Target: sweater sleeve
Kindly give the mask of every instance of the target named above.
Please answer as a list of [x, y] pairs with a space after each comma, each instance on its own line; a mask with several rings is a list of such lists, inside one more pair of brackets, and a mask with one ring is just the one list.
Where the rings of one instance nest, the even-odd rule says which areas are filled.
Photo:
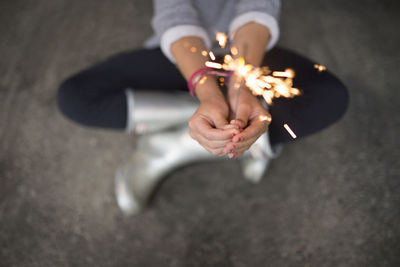
[[276, 44], [279, 38], [279, 28], [278, 21], [281, 3], [280, 4], [280, 0], [240, 0], [236, 6], [235, 14], [235, 18], [231, 21], [229, 29], [229, 33], [231, 38], [232, 38], [236, 30], [246, 24], [250, 22], [255, 22], [265, 26], [269, 29], [270, 35], [270, 40], [265, 49], [270, 50]]
[[190, 1], [184, 0], [153, 0], [154, 4], [154, 15], [152, 22], [153, 29], [160, 40], [160, 47], [164, 54], [173, 62], [176, 62], [170, 50], [170, 48], [172, 43], [186, 36], [193, 36], [200, 37], [204, 42], [208, 50], [211, 46], [211, 42], [205, 29], [201, 26], [197, 12]]

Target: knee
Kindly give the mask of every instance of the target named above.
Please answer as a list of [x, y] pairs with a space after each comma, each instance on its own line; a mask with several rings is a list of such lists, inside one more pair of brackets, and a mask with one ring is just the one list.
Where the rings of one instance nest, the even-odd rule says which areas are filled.
[[74, 121], [81, 123], [82, 116], [85, 112], [86, 106], [83, 94], [84, 90], [80, 84], [73, 76], [63, 82], [58, 89], [57, 94], [57, 101], [58, 107], [61, 113], [66, 117]]
[[349, 96], [348, 91], [344, 84], [334, 76], [327, 73], [326, 77], [322, 77], [312, 84], [312, 85], [297, 104], [296, 107], [296, 113], [298, 117], [311, 123], [310, 129], [307, 131], [316, 131], [324, 128], [340, 120], [346, 112], [349, 104]]

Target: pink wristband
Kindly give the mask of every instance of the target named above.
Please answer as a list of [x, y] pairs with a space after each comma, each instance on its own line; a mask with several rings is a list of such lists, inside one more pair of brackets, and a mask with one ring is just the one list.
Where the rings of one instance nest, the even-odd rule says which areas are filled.
[[218, 76], [222, 76], [227, 77], [231, 76], [233, 72], [229, 71], [218, 71], [212, 68], [208, 67], [202, 67], [195, 71], [190, 77], [187, 83], [189, 90], [190, 93], [193, 97], [195, 94], [195, 88], [198, 83], [205, 76], [209, 75]]

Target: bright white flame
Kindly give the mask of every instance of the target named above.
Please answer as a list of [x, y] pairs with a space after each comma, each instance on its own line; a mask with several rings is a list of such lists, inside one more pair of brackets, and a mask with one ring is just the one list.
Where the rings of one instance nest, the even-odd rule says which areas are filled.
[[248, 71], [246, 67], [247, 66], [239, 66], [237, 70], [237, 71], [241, 76], [245, 76], [246, 75]]

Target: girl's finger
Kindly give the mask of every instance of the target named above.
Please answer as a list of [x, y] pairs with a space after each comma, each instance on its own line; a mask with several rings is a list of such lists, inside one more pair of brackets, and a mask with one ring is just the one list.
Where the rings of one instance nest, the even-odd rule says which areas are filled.
[[197, 141], [198, 142], [204, 147], [206, 147], [209, 149], [223, 149], [226, 145], [227, 143], [231, 141], [230, 139], [224, 140], [209, 140], [197, 132], [191, 130], [190, 133], [191, 137]]
[[233, 133], [238, 134], [239, 132], [236, 128], [224, 129], [219, 129], [213, 128], [210, 124], [208, 120], [205, 119], [201, 119], [197, 121], [196, 126], [196, 128], [201, 136], [208, 140], [213, 140], [218, 141], [225, 140], [229, 140], [233, 137]]
[[231, 140], [235, 143], [243, 142], [247, 140], [249, 140], [253, 138], [256, 138], [266, 131], [268, 128], [268, 122], [257, 119], [253, 121], [252, 121], [248, 127], [244, 129], [241, 133], [238, 134]]

